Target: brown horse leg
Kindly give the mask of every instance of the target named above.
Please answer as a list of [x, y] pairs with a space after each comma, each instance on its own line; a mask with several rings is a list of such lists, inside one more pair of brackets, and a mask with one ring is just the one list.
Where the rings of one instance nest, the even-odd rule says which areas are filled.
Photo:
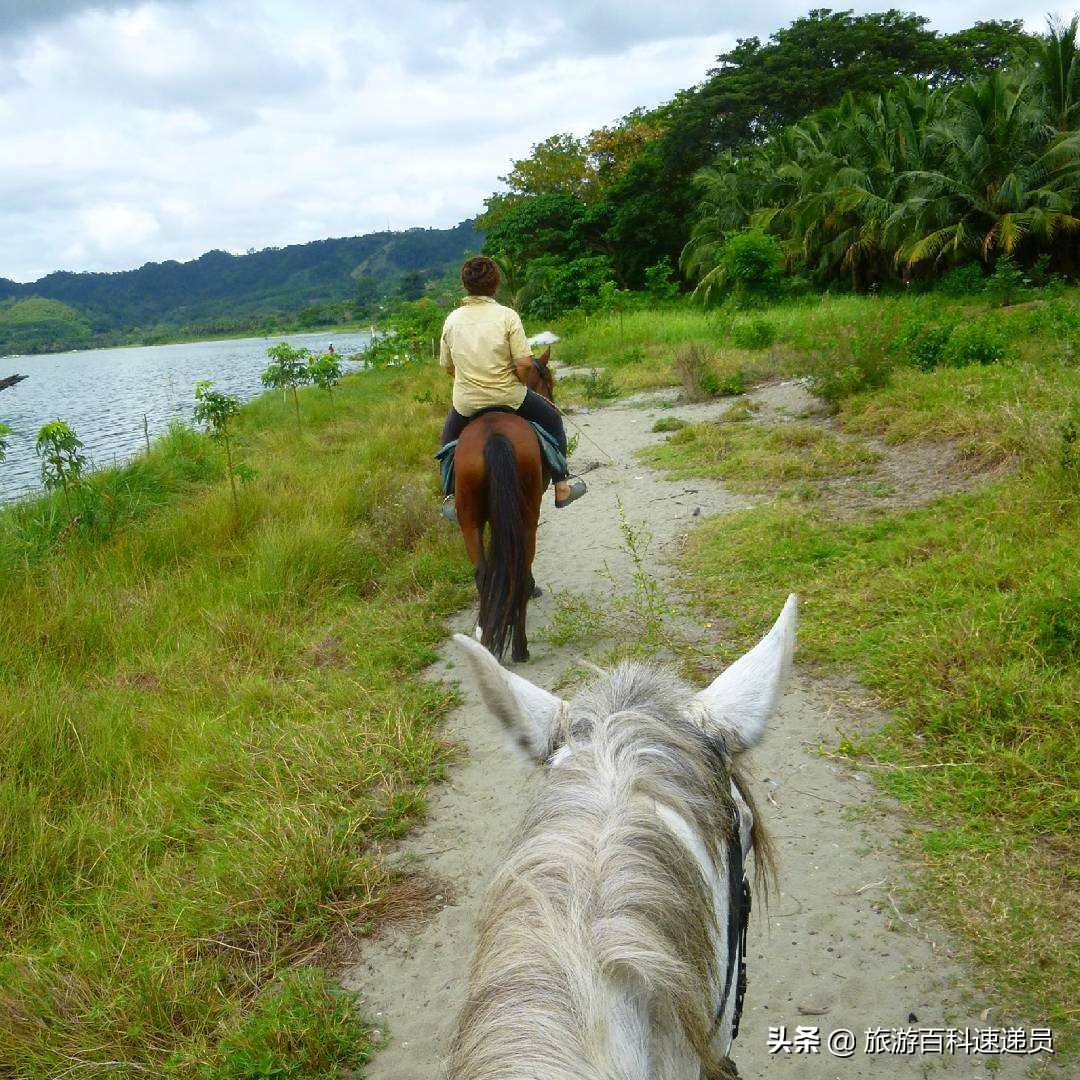
[[[522, 604], [517, 616], [513, 632], [512, 659], [518, 663], [529, 659], [529, 653], [526, 626], [528, 599]], [[540, 591], [536, 585], [532, 572], [536, 543], [536, 531], [539, 514], [539, 506], [534, 509], [530, 506], [526, 535], [526, 564], [529, 568], [530, 598], [536, 598]]]

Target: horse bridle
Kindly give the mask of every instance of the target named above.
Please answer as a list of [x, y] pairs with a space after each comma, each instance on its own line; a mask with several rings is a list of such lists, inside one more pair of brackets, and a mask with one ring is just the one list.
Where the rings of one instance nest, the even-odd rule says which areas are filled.
[[541, 364], [539, 360], [534, 356], [532, 359], [532, 367], [544, 386], [548, 389], [549, 393], [553, 394], [554, 386], [554, 377], [550, 369]]
[[734, 810], [734, 827], [727, 842], [729, 899], [727, 926], [727, 966], [724, 987], [713, 1030], [721, 1025], [733, 989], [735, 994], [731, 1037], [733, 1041], [738, 1034], [747, 984], [746, 953], [747, 934], [752, 901], [750, 885], [746, 876], [738, 810], [737, 806]]

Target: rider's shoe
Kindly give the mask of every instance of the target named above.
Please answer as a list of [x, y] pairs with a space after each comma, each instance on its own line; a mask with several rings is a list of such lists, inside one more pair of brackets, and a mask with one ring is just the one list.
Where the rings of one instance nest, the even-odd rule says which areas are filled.
[[452, 523], [457, 524], [458, 520], [455, 502], [453, 497], [447, 497], [443, 502], [440, 511], [443, 517]]
[[560, 500], [556, 498], [555, 503], [556, 508], [563, 508], [569, 505], [585, 494], [587, 490], [586, 484], [581, 480], [575, 480], [571, 486], [569, 495], [564, 499]]

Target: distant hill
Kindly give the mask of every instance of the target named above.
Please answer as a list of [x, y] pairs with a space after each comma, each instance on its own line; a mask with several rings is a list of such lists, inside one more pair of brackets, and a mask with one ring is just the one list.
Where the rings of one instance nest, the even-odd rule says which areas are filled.
[[[251, 328], [268, 319], [293, 317], [305, 309], [354, 299], [358, 280], [365, 279], [368, 294], [392, 294], [405, 275], [419, 273], [428, 279], [441, 276], [467, 253], [479, 251], [484, 239], [469, 220], [449, 229], [414, 229], [323, 240], [237, 255], [215, 249], [189, 262], [149, 263], [137, 269], [108, 273], [54, 272], [32, 283], [17, 283], [0, 277], [0, 353], [53, 349], [58, 340], [67, 348], [94, 342], [147, 339], [188, 328], [196, 332]], [[58, 308], [40, 307], [45, 301], [60, 301]], [[44, 320], [41, 334], [34, 334], [33, 324]], [[68, 327], [58, 336], [57, 318]], [[31, 303], [29, 311], [21, 310], [18, 302]]]
[[41, 351], [63, 351], [88, 346], [92, 341], [92, 334], [86, 319], [74, 308], [59, 301], [35, 297], [0, 302], [0, 355]]

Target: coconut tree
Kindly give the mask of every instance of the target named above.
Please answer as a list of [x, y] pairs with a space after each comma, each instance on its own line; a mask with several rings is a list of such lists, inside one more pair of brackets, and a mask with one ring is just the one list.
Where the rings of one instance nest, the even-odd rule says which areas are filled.
[[901, 178], [908, 194], [891, 223], [903, 236], [896, 259], [910, 267], [929, 261], [938, 264], [975, 256], [992, 263], [1001, 252], [1008, 255], [1018, 252], [1029, 238], [1040, 248], [1049, 249], [1061, 238], [1080, 229], [1080, 220], [1074, 214], [1078, 174], [1078, 139], [1073, 135], [1047, 146], [1039, 111], [1027, 83], [996, 70], [951, 92], [947, 115], [935, 124], [929, 135], [937, 166], [907, 171]]
[[1047, 34], [1037, 40], [1030, 50], [1034, 65], [1035, 83], [1048, 124], [1055, 133], [1062, 134], [1075, 131], [1080, 123], [1080, 51], [1077, 44], [1080, 16], [1074, 15], [1068, 25], [1062, 25], [1057, 19], [1050, 20]]

